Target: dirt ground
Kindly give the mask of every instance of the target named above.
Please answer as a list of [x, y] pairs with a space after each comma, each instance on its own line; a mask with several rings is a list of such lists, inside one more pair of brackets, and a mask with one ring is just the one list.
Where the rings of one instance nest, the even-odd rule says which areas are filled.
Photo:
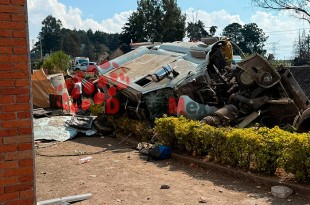
[[[72, 140], [64, 142], [58, 142], [40, 143], [36, 145], [36, 180], [37, 200], [39, 201], [68, 196], [91, 193], [92, 197], [88, 200], [76, 203], [79, 205], [138, 205], [146, 204], [157, 205], [186, 205], [200, 204], [202, 198], [206, 204], [231, 204], [242, 205], [255, 204], [259, 205], [266, 204], [310, 204], [310, 197], [295, 193], [287, 199], [279, 199], [272, 196], [270, 192], [270, 188], [222, 174], [207, 170], [178, 161], [172, 159], [159, 161], [147, 161], [147, 159], [129, 146], [116, 139], [108, 137], [78, 137]], [[83, 164], [79, 164], [79, 159], [88, 156], [92, 156], [91, 161]], [[81, 153], [88, 154], [84, 156], [62, 156], [65, 155], [75, 155]], [[161, 185], [169, 185], [170, 189], [161, 189]], [[50, 155], [48, 157], [39, 155]]]

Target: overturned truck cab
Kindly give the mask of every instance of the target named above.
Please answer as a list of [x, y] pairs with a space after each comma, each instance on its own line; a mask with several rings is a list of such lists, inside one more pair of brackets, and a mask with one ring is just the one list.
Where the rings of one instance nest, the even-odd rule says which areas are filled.
[[253, 123], [260, 123], [267, 126], [282, 125], [292, 125], [306, 132], [310, 119], [309, 100], [288, 69], [282, 68], [274, 69], [266, 59], [259, 55], [255, 54], [239, 62], [234, 62], [233, 48], [234, 44], [228, 39], [217, 40], [207, 44], [200, 42], [182, 42], [164, 43], [151, 48], [141, 47], [124, 55], [114, 59], [109, 64], [110, 66], [99, 70], [107, 80], [110, 86], [115, 86], [119, 91], [115, 96], [118, 100], [121, 108], [119, 112], [126, 112], [132, 117], [151, 121], [166, 114], [171, 115], [183, 115], [188, 118], [193, 119], [216, 126], [228, 126], [245, 127]]

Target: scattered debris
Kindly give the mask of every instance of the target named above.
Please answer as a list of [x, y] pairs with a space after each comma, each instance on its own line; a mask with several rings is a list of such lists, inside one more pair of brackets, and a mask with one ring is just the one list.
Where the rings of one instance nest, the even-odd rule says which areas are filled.
[[286, 198], [292, 194], [293, 192], [294, 191], [290, 188], [285, 186], [273, 186], [271, 189], [271, 194], [276, 197], [279, 198], [285, 199]]
[[74, 202], [78, 202], [81, 201], [86, 200], [92, 197], [92, 194], [88, 193], [89, 194], [84, 194], [80, 195], [70, 196], [58, 198], [42, 201], [38, 202], [37, 205], [45, 205], [58, 204], [62, 204]]
[[[235, 63], [233, 52], [235, 44], [228, 39], [213, 38], [210, 45], [202, 42], [181, 42], [165, 43], [151, 47], [142, 47], [112, 60], [108, 69], [99, 69], [101, 75], [107, 79], [110, 86], [126, 85], [120, 91], [120, 104], [125, 105], [121, 110], [125, 109], [131, 117], [152, 121], [163, 114], [176, 115], [183, 115], [188, 118], [198, 120], [218, 127], [225, 126], [247, 127], [257, 123], [270, 127], [277, 125], [288, 124], [305, 131], [310, 121], [310, 111], [306, 112], [310, 105], [309, 100], [291, 73], [287, 68], [281, 67], [274, 69], [265, 58], [257, 54], [248, 57]], [[110, 76], [117, 76], [121, 74], [131, 79], [126, 83], [122, 77], [115, 78]], [[145, 62], [149, 62], [146, 70]], [[114, 68], [113, 64], [119, 65]], [[300, 117], [295, 120], [296, 116]]]
[[88, 116], [84, 116], [74, 115], [68, 123], [69, 126], [74, 127], [79, 129], [83, 129], [88, 130], [92, 128], [93, 117]]
[[[72, 122], [72, 116], [54, 116], [50, 117], [38, 118], [39, 119], [34, 118], [33, 123], [34, 121], [34, 139], [35, 141], [40, 140], [54, 140], [62, 142], [67, 140], [72, 139], [80, 132], [85, 134], [88, 136], [95, 134], [97, 131], [91, 126], [87, 127], [90, 129], [85, 129], [84, 125], [82, 125], [83, 129], [75, 127], [70, 126]], [[84, 121], [81, 123], [83, 124], [86, 122]], [[73, 118], [76, 119], [80, 119], [78, 118]]]
[[34, 125], [34, 140], [48, 140], [65, 141], [73, 138], [77, 135], [78, 131], [77, 129], [66, 125], [67, 121], [71, 120], [71, 116], [53, 116], [55, 117], [45, 118], [47, 117], [43, 118], [35, 119], [35, 117], [33, 121]]
[[200, 197], [199, 203], [207, 203], [207, 199], [204, 197]]
[[79, 164], [83, 164], [91, 161], [92, 160], [92, 156], [88, 156], [90, 157], [87, 157], [79, 159]]
[[38, 109], [33, 109], [33, 113], [34, 117], [38, 118], [41, 117], [47, 117], [53, 112], [51, 111], [46, 111], [45, 109], [41, 108], [36, 108]]
[[170, 185], [164, 184], [162, 185], [161, 185], [160, 189], [170, 189]]

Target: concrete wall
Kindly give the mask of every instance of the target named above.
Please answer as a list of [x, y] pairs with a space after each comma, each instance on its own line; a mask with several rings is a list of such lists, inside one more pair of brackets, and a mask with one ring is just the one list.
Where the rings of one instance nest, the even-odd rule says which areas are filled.
[[0, 205], [31, 205], [35, 203], [34, 162], [33, 141], [32, 118], [31, 88], [28, 44], [27, 3], [25, 0], [0, 0]]

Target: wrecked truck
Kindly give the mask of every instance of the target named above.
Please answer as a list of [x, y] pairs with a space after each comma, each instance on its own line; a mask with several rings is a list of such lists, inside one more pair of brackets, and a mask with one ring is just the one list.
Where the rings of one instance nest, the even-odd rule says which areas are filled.
[[233, 53], [235, 44], [228, 39], [219, 40], [214, 38], [206, 42], [181, 42], [165, 43], [151, 47], [140, 47], [109, 62], [109, 66], [99, 68], [99, 72], [107, 79], [110, 86], [122, 87], [115, 96], [120, 104], [120, 112], [126, 111], [130, 117], [153, 121], [164, 114], [173, 115], [183, 115], [188, 118], [197, 120], [215, 126], [230, 126], [245, 127], [252, 123], [260, 123], [267, 126], [282, 125], [292, 125], [306, 132], [309, 115], [309, 100], [300, 87], [288, 69], [280, 68], [276, 70], [262, 56], [255, 54], [237, 63], [235, 62]]

